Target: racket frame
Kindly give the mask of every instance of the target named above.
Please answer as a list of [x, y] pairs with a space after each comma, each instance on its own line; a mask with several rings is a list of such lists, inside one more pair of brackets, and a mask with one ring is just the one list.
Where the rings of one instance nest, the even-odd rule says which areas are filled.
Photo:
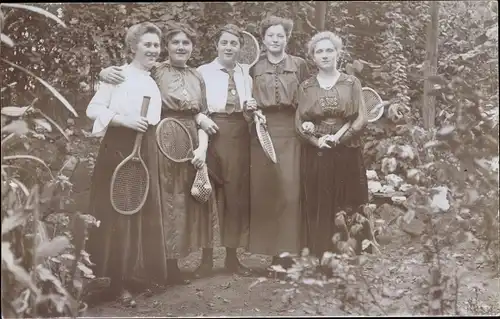
[[362, 90], [363, 92], [368, 91], [372, 93], [377, 97], [380, 102], [368, 113], [372, 114], [376, 114], [375, 115], [374, 117], [369, 117], [368, 122], [372, 123], [378, 120], [383, 116], [384, 110], [384, 106], [385, 106], [384, 102], [377, 92], [371, 88], [367, 87], [363, 87]]
[[[191, 135], [186, 127], [183, 123], [178, 120], [174, 118], [173, 118], [168, 117], [161, 120], [156, 129], [155, 136], [156, 141], [158, 148], [162, 154], [170, 160], [177, 163], [181, 163], [186, 162], [194, 158], [194, 148]], [[189, 140], [190, 157], [189, 155], [188, 157], [178, 160], [180, 159], [175, 159], [173, 158], [164, 151], [160, 145], [161, 145], [160, 140], [160, 129], [163, 124], [169, 121], [172, 121], [178, 124], [181, 129], [185, 132]]]
[[[123, 161], [118, 164], [114, 171], [111, 179], [110, 192], [110, 198], [111, 204], [113, 208], [117, 212], [123, 215], [131, 215], [135, 214], [142, 209], [147, 199], [147, 196], [149, 192], [150, 183], [150, 179], [149, 172], [145, 163], [141, 155], [141, 145], [144, 132], [137, 132], [135, 140], [133, 149], [130, 155], [126, 157]], [[144, 197], [140, 203], [137, 208], [131, 211], [125, 211], [118, 208], [115, 204], [113, 200], [113, 190], [115, 185], [117, 172], [129, 161], [137, 161], [141, 163], [146, 172], [146, 189]], [[147, 96], [144, 96], [141, 108], [141, 117], [145, 117], [147, 113], [151, 97]]]
[[[255, 128], [256, 130], [257, 138], [265, 154], [272, 162], [276, 164], [277, 162], [277, 158], [274, 146], [272, 140], [265, 124], [262, 123], [259, 117], [255, 114], [254, 115]], [[265, 130], [269, 137], [269, 141], [270, 145], [273, 150], [273, 155], [269, 154], [266, 150], [263, 142], [261, 141], [263, 140], [262, 135], [260, 128], [262, 128]]]

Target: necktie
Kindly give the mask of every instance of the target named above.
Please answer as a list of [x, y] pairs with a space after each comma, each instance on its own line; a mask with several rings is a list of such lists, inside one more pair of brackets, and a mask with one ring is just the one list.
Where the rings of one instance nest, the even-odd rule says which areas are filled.
[[230, 96], [232, 95], [230, 94], [235, 95], [236, 89], [235, 91], [234, 73], [234, 69], [229, 70], [225, 69], [222, 70], [227, 73], [228, 73], [229, 77], [228, 82], [228, 102], [226, 102], [226, 112], [229, 114], [233, 113], [236, 109], [236, 105], [233, 100], [234, 100], [234, 96]]

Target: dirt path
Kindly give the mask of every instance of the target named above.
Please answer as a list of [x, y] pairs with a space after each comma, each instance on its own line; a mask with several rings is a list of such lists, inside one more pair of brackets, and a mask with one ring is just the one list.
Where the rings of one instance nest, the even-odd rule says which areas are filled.
[[[154, 296], [137, 298], [137, 308], [124, 308], [116, 303], [104, 304], [88, 310], [87, 316], [101, 317], [106, 316], [302, 316], [311, 314], [304, 305], [305, 297], [299, 297], [287, 306], [282, 301], [283, 290], [290, 285], [276, 280], [271, 280], [249, 288], [256, 278], [246, 278], [220, 274], [210, 278], [194, 281], [190, 286], [172, 287]], [[418, 243], [412, 242], [405, 238], [406, 249], [401, 249], [400, 244], [382, 248], [382, 254], [376, 256], [364, 266], [366, 278], [381, 278], [384, 282], [384, 294], [376, 294], [378, 304], [386, 310], [387, 314], [398, 315], [411, 315], [415, 310], [408, 310], [422, 301], [421, 285], [423, 280], [427, 278], [428, 268], [423, 261], [422, 253], [418, 251]], [[491, 269], [480, 268], [472, 253], [471, 247], [450, 253], [443, 251], [444, 271], [445, 275], [452, 275], [455, 269], [460, 268], [464, 273], [459, 294], [458, 305], [462, 315], [499, 314], [500, 287], [499, 280]], [[268, 265], [270, 260], [263, 256], [243, 254], [241, 258], [245, 264], [254, 267]], [[198, 263], [201, 253], [194, 253], [182, 262], [183, 269], [193, 269]], [[348, 315], [333, 304], [322, 307], [322, 315]], [[217, 249], [215, 255], [217, 268], [221, 268], [224, 256], [223, 250]], [[382, 315], [381, 311], [373, 305], [371, 315]]]

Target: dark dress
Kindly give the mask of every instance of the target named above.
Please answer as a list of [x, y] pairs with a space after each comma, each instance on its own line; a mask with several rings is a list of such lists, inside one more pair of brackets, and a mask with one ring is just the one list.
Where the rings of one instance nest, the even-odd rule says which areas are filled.
[[[209, 203], [200, 203], [191, 195], [190, 191], [197, 171], [190, 162], [182, 163], [175, 163], [164, 156], [158, 149], [155, 139], [151, 137], [148, 141], [146, 148], [151, 177], [151, 190], [148, 199], [144, 225], [144, 243], [146, 247], [154, 247], [158, 246], [162, 247], [148, 253], [145, 259], [148, 275], [159, 280], [165, 280], [167, 275], [167, 259], [176, 259], [184, 257], [202, 247], [212, 246], [214, 217], [209, 210]], [[198, 147], [198, 130], [193, 116], [206, 110], [204, 81], [194, 68], [179, 68], [172, 66], [168, 61], [160, 64], [153, 70], [152, 75], [159, 87], [162, 97], [162, 118], [172, 117], [182, 122], [188, 129], [192, 138], [194, 150]], [[154, 135], [154, 129], [149, 134]]]
[[255, 125], [251, 126], [250, 206], [250, 228], [249, 251], [253, 253], [272, 255], [278, 255], [284, 252], [296, 253], [300, 251], [300, 228], [301, 220], [299, 194], [300, 190], [300, 143], [294, 127], [295, 113], [297, 106], [297, 95], [299, 84], [307, 78], [308, 74], [307, 65], [304, 59], [295, 56], [287, 55], [280, 63], [272, 64], [265, 56], [252, 68], [253, 84], [253, 96], [257, 102], [258, 106], [266, 117], [268, 129], [271, 136], [278, 160], [277, 164], [272, 163], [266, 156], [256, 136]]
[[[101, 143], [91, 181], [90, 202], [90, 213], [101, 221], [98, 228], [92, 227], [89, 231], [89, 238], [87, 244], [87, 250], [90, 254], [91, 261], [95, 264], [94, 269], [94, 274], [99, 277], [110, 277], [112, 288], [128, 288], [133, 285], [147, 282], [143, 259], [142, 244], [142, 237], [144, 217], [144, 208], [136, 214], [128, 216], [117, 213], [112, 207], [110, 199], [110, 190], [111, 178], [114, 170], [123, 159], [130, 154], [133, 148], [133, 142], [136, 136], [136, 131], [122, 127], [109, 127]], [[146, 151], [142, 149], [142, 157], [146, 161]], [[146, 144], [147, 136], [143, 137], [143, 145]]]
[[[315, 125], [317, 134], [335, 134], [346, 121], [352, 121], [358, 116], [358, 110], [365, 110], [362, 98], [361, 85], [358, 79], [353, 76], [342, 74], [333, 89], [327, 90], [321, 88], [315, 76], [303, 82], [299, 89], [299, 103], [296, 115], [296, 128], [303, 141], [301, 155], [301, 204], [303, 216], [302, 232], [305, 244], [309, 248], [311, 253], [321, 258], [325, 251], [339, 251], [340, 246], [350, 238], [356, 239], [355, 249], [360, 252], [362, 240], [369, 237], [368, 220], [362, 218], [363, 214], [363, 206], [368, 200], [368, 192], [366, 172], [363, 160], [362, 147], [359, 137], [353, 138], [346, 144], [341, 144], [330, 149], [320, 149], [309, 141], [309, 136], [302, 130], [302, 123], [309, 121]], [[357, 224], [363, 227], [360, 231], [358, 228]]]

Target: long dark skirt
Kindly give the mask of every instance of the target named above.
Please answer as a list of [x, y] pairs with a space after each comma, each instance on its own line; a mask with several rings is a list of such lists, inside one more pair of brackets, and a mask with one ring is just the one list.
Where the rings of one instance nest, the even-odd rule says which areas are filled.
[[[90, 203], [89, 211], [100, 223], [100, 227], [89, 229], [89, 238], [86, 248], [90, 255], [90, 259], [96, 264], [93, 270], [97, 277], [110, 277], [112, 286], [118, 288], [124, 288], [128, 285], [140, 281], [145, 281], [142, 244], [144, 208], [136, 214], [128, 216], [117, 213], [111, 206], [110, 195], [110, 187], [112, 174], [119, 163], [131, 153], [137, 132], [123, 127], [109, 127], [102, 141], [91, 180]], [[148, 137], [144, 135], [143, 143], [144, 145]], [[144, 150], [142, 152], [143, 159], [146, 159]]]
[[[367, 225], [363, 222], [363, 229], [353, 232], [352, 228], [358, 219], [357, 213], [363, 214], [363, 205], [368, 202], [368, 191], [366, 173], [361, 148], [355, 147], [338, 146], [332, 149], [320, 149], [308, 144], [303, 144], [301, 156], [301, 178], [302, 182], [301, 193], [301, 206], [304, 219], [303, 226], [304, 246], [309, 248], [310, 252], [320, 258], [325, 251], [339, 252], [339, 247], [333, 244], [332, 238], [335, 234], [339, 234], [341, 240], [346, 242], [348, 235], [356, 239], [357, 243], [356, 248], [359, 252], [363, 238], [368, 237]], [[335, 225], [335, 218], [340, 216], [340, 211], [345, 211], [346, 228]], [[343, 230], [347, 229], [347, 233]]]
[[248, 244], [250, 218], [249, 215], [249, 196], [250, 170], [249, 166], [250, 158], [249, 134], [248, 125], [241, 113], [234, 113], [230, 115], [222, 114], [213, 114], [212, 118], [219, 127], [219, 131], [215, 136], [211, 138], [209, 145], [209, 152], [213, 155], [207, 157], [207, 163], [209, 168], [218, 167], [213, 171], [218, 171], [223, 184], [215, 187], [221, 237], [221, 242], [222, 246], [232, 248], [242, 247], [247, 248]]
[[283, 252], [296, 253], [300, 252], [300, 231], [301, 219], [299, 198], [300, 190], [300, 159], [301, 145], [295, 130], [295, 114], [294, 109], [290, 107], [290, 110], [286, 110], [265, 112], [269, 130], [277, 156], [278, 163], [274, 164], [266, 156], [256, 136], [255, 129], [252, 127], [251, 148], [251, 174], [250, 193], [251, 197], [250, 236], [249, 251], [253, 253], [272, 255], [278, 255]]
[[[209, 210], [209, 203], [200, 203], [191, 195], [190, 191], [195, 178], [196, 170], [190, 162], [180, 163], [173, 162], [164, 156], [158, 149], [156, 141], [153, 136], [145, 145], [148, 156], [148, 166], [150, 167], [151, 187], [145, 212], [143, 240], [147, 254], [145, 258], [145, 262], [149, 276], [161, 282], [167, 279], [167, 259], [177, 259], [185, 257], [190, 253], [204, 247], [212, 247], [213, 233], [214, 213]], [[192, 114], [186, 114], [170, 112], [166, 116], [175, 118], [182, 122], [188, 129], [192, 138], [194, 149], [198, 146], [197, 128]], [[155, 126], [149, 134], [154, 135]]]

